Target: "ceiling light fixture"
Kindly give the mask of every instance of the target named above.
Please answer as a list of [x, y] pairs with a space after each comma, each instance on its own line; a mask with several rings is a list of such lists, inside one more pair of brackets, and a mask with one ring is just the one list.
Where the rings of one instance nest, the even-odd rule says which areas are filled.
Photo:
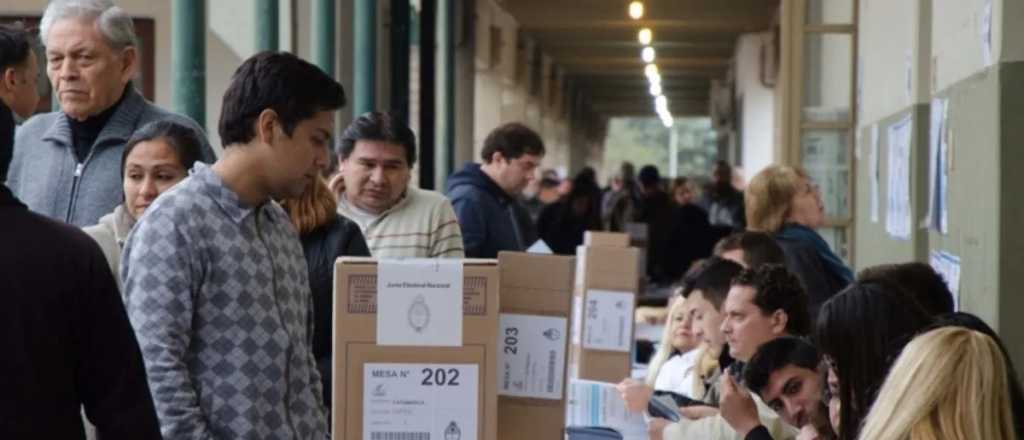
[[656, 54], [655, 49], [650, 46], [646, 46], [642, 51], [641, 56], [642, 60], [646, 63], [651, 63], [655, 60]]
[[649, 45], [653, 39], [653, 35], [651, 29], [646, 27], [639, 30], [638, 39], [641, 44], [645, 45]]
[[644, 4], [640, 1], [632, 1], [629, 5], [629, 16], [634, 19], [637, 20], [643, 17], [644, 13]]
[[649, 80], [656, 76], [660, 78], [659, 70], [656, 64], [651, 63], [646, 65], [644, 71], [645, 75]]
[[659, 83], [653, 83], [650, 87], [649, 91], [652, 96], [658, 96], [662, 95], [663, 90], [661, 84]]

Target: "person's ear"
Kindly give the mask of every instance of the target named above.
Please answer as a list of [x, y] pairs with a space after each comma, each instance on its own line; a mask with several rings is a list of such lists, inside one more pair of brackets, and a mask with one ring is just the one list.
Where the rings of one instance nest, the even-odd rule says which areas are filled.
[[18, 80], [18, 74], [15, 68], [9, 67], [3, 70], [0, 74], [0, 93], [6, 93], [13, 90], [17, 86]]
[[494, 151], [496, 152], [492, 153], [491, 159], [491, 163], [495, 163], [496, 164], [501, 162], [505, 162], [507, 161], [503, 154], [499, 151]]
[[121, 69], [120, 74], [122, 83], [126, 83], [132, 79], [136, 72], [138, 58], [136, 48], [132, 46], [124, 48], [120, 57], [121, 63]]
[[271, 109], [265, 109], [258, 115], [255, 126], [256, 133], [256, 139], [262, 143], [269, 145], [273, 143], [275, 135], [275, 130], [279, 124], [279, 118], [276, 112]]
[[772, 313], [771, 318], [771, 330], [773, 334], [780, 335], [785, 334], [788, 323], [788, 315], [783, 309], [779, 309]]

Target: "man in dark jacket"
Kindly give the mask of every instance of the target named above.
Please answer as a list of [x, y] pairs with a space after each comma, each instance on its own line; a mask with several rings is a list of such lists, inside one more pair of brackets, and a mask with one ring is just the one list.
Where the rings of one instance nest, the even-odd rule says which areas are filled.
[[528, 214], [518, 201], [518, 196], [528, 183], [535, 178], [535, 172], [545, 153], [543, 142], [538, 134], [524, 125], [517, 123], [510, 123], [501, 126], [492, 131], [485, 140], [481, 156], [484, 164], [470, 163], [449, 178], [446, 194], [451, 201], [461, 227], [466, 256], [472, 258], [496, 258], [498, 252], [504, 250], [523, 251], [537, 238]]
[[[147, 384], [140, 350], [121, 301], [118, 289], [98, 245], [80, 230], [33, 214], [0, 182], [0, 278], [4, 307], [0, 308], [0, 349], [5, 357], [0, 369], [0, 438], [85, 439], [85, 433], [80, 412], [82, 407], [99, 434], [106, 439], [161, 439], [151, 395]], [[35, 90], [36, 59], [31, 50], [28, 35], [18, 28], [0, 27], [0, 174], [7, 169], [12, 149], [14, 121], [10, 109], [22, 117], [30, 115], [38, 99]]]

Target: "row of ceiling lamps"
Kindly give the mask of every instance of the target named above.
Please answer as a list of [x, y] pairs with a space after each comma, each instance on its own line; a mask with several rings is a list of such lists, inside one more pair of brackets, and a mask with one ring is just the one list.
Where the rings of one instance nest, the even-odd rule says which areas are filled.
[[[650, 84], [649, 92], [654, 97], [655, 109], [662, 123], [667, 127], [673, 126], [673, 119], [668, 107], [668, 102], [663, 93], [663, 88], [661, 82], [662, 79], [657, 66], [654, 62], [656, 57], [655, 49], [652, 47], [653, 39], [653, 34], [650, 28], [645, 27], [640, 29], [638, 36], [638, 40], [644, 47], [641, 52], [641, 59], [646, 65], [644, 69], [644, 73]], [[632, 1], [629, 5], [628, 12], [630, 17], [636, 20], [642, 19], [644, 12], [644, 4], [640, 1]]]

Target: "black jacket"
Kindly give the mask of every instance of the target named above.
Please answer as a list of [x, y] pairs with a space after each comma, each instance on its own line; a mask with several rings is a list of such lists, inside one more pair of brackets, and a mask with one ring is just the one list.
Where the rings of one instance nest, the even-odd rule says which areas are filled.
[[0, 294], [4, 298], [0, 312], [0, 400], [0, 439], [85, 439], [80, 409], [83, 405], [88, 418], [103, 439], [160, 439], [161, 435], [138, 344], [124, 308], [119, 291], [99, 246], [81, 230], [30, 212], [4, 185], [0, 185]]
[[4, 102], [0, 101], [0, 182], [5, 182], [9, 165], [13, 155], [14, 146], [15, 124], [12, 111]]
[[334, 220], [300, 237], [309, 270], [309, 281], [313, 299], [314, 331], [312, 348], [322, 380], [325, 404], [330, 408], [331, 386], [331, 376], [333, 292], [333, 279], [335, 263], [339, 256], [370, 256], [366, 242], [357, 224], [338, 214]]
[[665, 274], [671, 282], [679, 280], [696, 261], [710, 256], [714, 245], [721, 237], [719, 232], [709, 224], [707, 211], [693, 203], [675, 207], [672, 229], [669, 239], [665, 270]]
[[800, 241], [777, 239], [778, 243], [784, 252], [786, 268], [800, 279], [808, 295], [808, 308], [812, 325], [816, 320], [819, 308], [825, 302], [841, 290], [846, 287], [847, 283], [826, 269], [819, 255], [812, 245]]
[[467, 258], [496, 258], [498, 252], [503, 250], [522, 251], [532, 244], [537, 235], [528, 214], [515, 198], [510, 196], [482, 171], [479, 164], [469, 163], [461, 170], [455, 173], [449, 178], [446, 194], [451, 201], [460, 225]]

